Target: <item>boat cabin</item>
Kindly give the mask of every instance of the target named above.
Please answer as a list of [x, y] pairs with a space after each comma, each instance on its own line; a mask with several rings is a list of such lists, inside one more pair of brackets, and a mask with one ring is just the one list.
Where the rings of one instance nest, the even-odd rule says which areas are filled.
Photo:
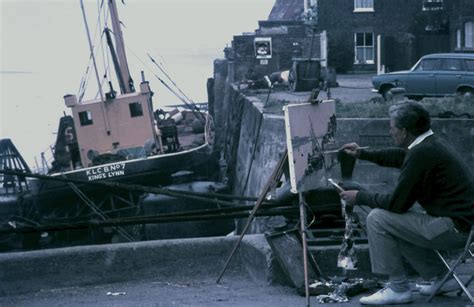
[[109, 97], [103, 101], [100, 99], [78, 102], [76, 95], [68, 95], [64, 97], [66, 106], [71, 108], [81, 161], [83, 168], [92, 165], [95, 158], [105, 154], [119, 155], [127, 159], [137, 158], [147, 156], [153, 148], [157, 148], [158, 140], [155, 128], [151, 96], [153, 96], [147, 81], [140, 83], [140, 92], [135, 92]]

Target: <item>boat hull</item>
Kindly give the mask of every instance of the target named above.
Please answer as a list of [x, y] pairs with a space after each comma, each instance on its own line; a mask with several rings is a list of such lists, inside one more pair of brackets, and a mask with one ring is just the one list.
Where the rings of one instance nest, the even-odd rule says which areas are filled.
[[[172, 175], [179, 171], [190, 171], [202, 177], [210, 176], [215, 170], [215, 166], [211, 159], [211, 151], [208, 145], [204, 145], [191, 150], [149, 157], [141, 159], [129, 160], [106, 164], [62, 173], [52, 174], [53, 177], [80, 181], [85, 183], [79, 183], [75, 184], [82, 192], [88, 195], [100, 193], [107, 189], [102, 186], [93, 184], [102, 181], [149, 186], [161, 186], [168, 185], [173, 183]], [[41, 210], [58, 205], [58, 201], [63, 205], [67, 205], [61, 200], [69, 198], [76, 194], [68, 182], [64, 182], [40, 179], [31, 180], [31, 190], [32, 196], [38, 200]]]

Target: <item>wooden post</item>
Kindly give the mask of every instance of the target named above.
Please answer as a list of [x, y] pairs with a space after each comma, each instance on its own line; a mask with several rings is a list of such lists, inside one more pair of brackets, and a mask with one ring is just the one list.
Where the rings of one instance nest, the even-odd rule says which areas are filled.
[[309, 286], [308, 269], [308, 258], [307, 249], [306, 226], [306, 210], [305, 206], [306, 204], [303, 197], [302, 192], [298, 192], [299, 200], [300, 222], [300, 229], [302, 240], [303, 254], [304, 274], [305, 290], [306, 302], [308, 307], [310, 306]]

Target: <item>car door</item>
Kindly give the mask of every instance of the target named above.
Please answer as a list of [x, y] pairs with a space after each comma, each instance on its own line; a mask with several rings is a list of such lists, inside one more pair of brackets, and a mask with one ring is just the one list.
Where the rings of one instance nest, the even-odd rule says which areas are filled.
[[416, 67], [411, 71], [406, 87], [406, 95], [418, 95], [422, 96], [427, 95], [433, 95], [435, 92], [435, 86], [436, 80], [435, 75], [440, 66], [440, 59], [436, 58], [427, 58], [420, 61]]
[[440, 70], [435, 73], [435, 77], [436, 81], [435, 86], [435, 95], [450, 95], [455, 94], [458, 87], [463, 82], [464, 70], [462, 59], [456, 58], [446, 58], [441, 60], [441, 65]]
[[467, 85], [472, 87], [473, 89], [474, 87], [474, 59], [466, 59], [464, 60], [465, 68], [465, 72], [463, 78], [463, 85]]

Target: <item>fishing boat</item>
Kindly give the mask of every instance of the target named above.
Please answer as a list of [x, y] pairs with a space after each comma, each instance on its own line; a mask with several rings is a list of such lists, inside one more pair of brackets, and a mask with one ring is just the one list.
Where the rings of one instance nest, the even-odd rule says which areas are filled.
[[[112, 81], [108, 81], [108, 92], [104, 91], [95, 62], [94, 52], [90, 37], [84, 8], [81, 4], [98, 85], [99, 98], [84, 101], [82, 95], [64, 95], [64, 103], [71, 113], [60, 118], [56, 142], [52, 147], [54, 157], [46, 177], [17, 176], [0, 173], [0, 201], [8, 205], [11, 214], [3, 212], [2, 216], [5, 223], [12, 221], [11, 215], [21, 215], [21, 222], [30, 224], [85, 221], [98, 218], [104, 219], [141, 214], [143, 210], [139, 205], [144, 193], [98, 185], [94, 183], [105, 182], [151, 186], [165, 186], [175, 183], [182, 183], [184, 179], [209, 179], [216, 169], [212, 160], [214, 134], [212, 116], [203, 112], [186, 96], [178, 96], [188, 105], [188, 109], [167, 111], [153, 108], [153, 92], [142, 71], [140, 85], [136, 87], [129, 70], [116, 0], [107, 0], [112, 29], [105, 26], [103, 36], [107, 43], [115, 71], [119, 94], [114, 89]], [[32, 172], [10, 140], [0, 140], [0, 171], [18, 171], [28, 175]]]

